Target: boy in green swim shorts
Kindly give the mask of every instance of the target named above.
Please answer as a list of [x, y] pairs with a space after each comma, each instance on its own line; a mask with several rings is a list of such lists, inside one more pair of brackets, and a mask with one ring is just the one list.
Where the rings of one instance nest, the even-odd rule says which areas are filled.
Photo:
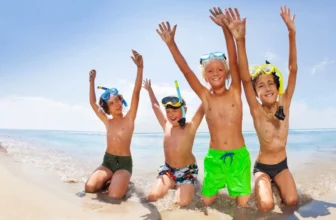
[[[204, 79], [210, 86], [210, 90], [202, 85], [194, 73], [190, 68], [179, 50], [174, 40], [176, 25], [171, 29], [169, 22], [158, 25], [161, 29], [157, 31], [170, 50], [176, 63], [194, 91], [202, 101], [203, 106], [210, 134], [210, 148], [204, 160], [204, 177], [202, 193], [202, 198], [204, 205], [209, 205], [213, 203], [219, 190], [223, 188], [227, 187], [230, 196], [236, 196], [238, 205], [243, 206], [247, 205], [251, 191], [251, 165], [250, 156], [245, 146], [245, 142], [242, 133], [242, 113], [241, 84], [239, 76], [236, 49], [233, 38], [229, 30], [222, 20], [225, 16], [220, 9], [215, 8], [209, 11], [214, 15], [210, 18], [223, 29], [228, 51], [230, 70], [229, 70], [225, 54], [220, 52], [214, 52], [201, 57], [200, 62]], [[232, 80], [230, 87], [227, 84]]]

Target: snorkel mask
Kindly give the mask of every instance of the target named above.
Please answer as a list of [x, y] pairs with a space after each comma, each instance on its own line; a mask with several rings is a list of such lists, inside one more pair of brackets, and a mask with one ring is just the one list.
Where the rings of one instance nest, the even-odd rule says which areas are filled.
[[[101, 95], [101, 98], [106, 102], [108, 101], [111, 95], [114, 96], [118, 95], [118, 90], [115, 88], [108, 89], [108, 88], [100, 86], [96, 87], [99, 89], [102, 89], [106, 91]], [[125, 107], [127, 107], [127, 104], [124, 98], [122, 101], [122, 102]]]
[[207, 61], [211, 59], [213, 57], [218, 59], [222, 59], [226, 60], [227, 59], [224, 53], [222, 52], [211, 52], [213, 53], [206, 54], [202, 56], [201, 56], [200, 60], [200, 64], [201, 64], [205, 61]]
[[177, 109], [184, 105], [183, 100], [181, 103], [179, 98], [175, 96], [167, 96], [162, 99], [162, 103], [165, 108], [168, 108]]
[[275, 73], [279, 78], [280, 85], [279, 88], [279, 103], [280, 105], [278, 109], [275, 114], [275, 117], [279, 119], [280, 120], [284, 120], [286, 116], [285, 115], [283, 111], [283, 92], [284, 94], [283, 87], [283, 79], [281, 71], [275, 66], [266, 60], [266, 64], [265, 64], [258, 66], [253, 66], [249, 69], [250, 75], [252, 80], [256, 78], [258, 75], [262, 74], [269, 75]]

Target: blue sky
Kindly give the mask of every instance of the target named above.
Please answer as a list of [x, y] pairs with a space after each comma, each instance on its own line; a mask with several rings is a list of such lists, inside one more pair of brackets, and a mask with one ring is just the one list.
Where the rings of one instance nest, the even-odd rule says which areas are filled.
[[[63, 0], [51, 1], [35, 0], [31, 1], [0, 1], [0, 25], [2, 29], [0, 53], [0, 128], [64, 129], [85, 130], [105, 130], [90, 108], [88, 101], [88, 72], [95, 67], [97, 71], [96, 84], [118, 88], [129, 102], [137, 70], [130, 57], [133, 48], [143, 55], [145, 65], [144, 76], [151, 79], [158, 98], [162, 98], [167, 92], [174, 93], [173, 80], [178, 80], [189, 106], [188, 115], [192, 114], [200, 101], [194, 94], [174, 62], [168, 49], [155, 30], [159, 22], [166, 21], [178, 25], [175, 39], [180, 49], [191, 67], [201, 77], [198, 64], [200, 55], [212, 51], [226, 51], [224, 38], [220, 28], [212, 22], [209, 16], [209, 9], [214, 6], [227, 7], [237, 7], [243, 16], [247, 16], [247, 51], [250, 65], [263, 63], [266, 57], [280, 68], [287, 79], [288, 45], [287, 29], [280, 16], [280, 6], [286, 4], [296, 15], [298, 58], [299, 72], [291, 113], [290, 128], [327, 128], [336, 127], [336, 98], [334, 70], [336, 63], [333, 23], [336, 19], [334, 2], [330, 0], [321, 4], [317, 1], [257, 1], [253, 2], [249, 1], [171, 1], [167, 2], [155, 1], [67, 1]], [[151, 110], [147, 93], [143, 89], [137, 120], [136, 131], [161, 131]], [[244, 108], [244, 130], [253, 130], [252, 122], [245, 103]], [[200, 130], [206, 130], [205, 122]], [[148, 122], [154, 124], [149, 129]]]

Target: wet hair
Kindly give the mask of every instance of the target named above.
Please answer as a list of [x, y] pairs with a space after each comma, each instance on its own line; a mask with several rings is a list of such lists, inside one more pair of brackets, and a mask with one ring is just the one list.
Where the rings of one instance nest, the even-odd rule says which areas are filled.
[[[276, 85], [277, 90], [279, 90], [280, 86], [280, 77], [275, 74], [277, 73], [273, 72], [272, 74], [274, 82]], [[261, 75], [262, 75], [264, 74], [261, 74], [257, 75], [253, 80], [252, 78], [252, 82], [255, 93], [257, 93], [256, 90], [256, 85], [257, 81]]]
[[[99, 105], [103, 110], [106, 114], [110, 115], [110, 113], [108, 107], [108, 103], [101, 98], [100, 97], [99, 104]], [[121, 101], [123, 101], [123, 96], [120, 94], [115, 95], [117, 96], [117, 98]]]

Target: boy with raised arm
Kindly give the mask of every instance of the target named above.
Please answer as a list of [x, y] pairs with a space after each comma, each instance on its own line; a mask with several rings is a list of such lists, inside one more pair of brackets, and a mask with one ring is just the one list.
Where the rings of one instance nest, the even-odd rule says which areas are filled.
[[[222, 21], [224, 15], [220, 9], [215, 8], [209, 11], [213, 14], [212, 20], [223, 29], [229, 57], [229, 63], [230, 69], [228, 67], [225, 54], [220, 52], [214, 52], [201, 57], [200, 62], [204, 79], [211, 86], [210, 90], [203, 86], [188, 65], [178, 48], [174, 40], [176, 25], [171, 30], [169, 22], [158, 25], [161, 31], [157, 30], [162, 39], [167, 45], [176, 63], [187, 80], [193, 90], [202, 101], [208, 126], [210, 133], [210, 148], [204, 160], [204, 178], [202, 190], [202, 198], [204, 205], [209, 205], [213, 203], [219, 190], [227, 186], [229, 195], [237, 197], [237, 202], [239, 206], [246, 206], [251, 192], [251, 167], [250, 154], [246, 148], [244, 139], [242, 133], [242, 113], [241, 84], [239, 76], [236, 51], [233, 37], [228, 29]], [[225, 86], [225, 82], [231, 77], [232, 79], [231, 85], [228, 90]]]
[[[295, 15], [290, 18], [290, 9], [285, 7], [281, 9], [281, 16], [285, 23], [288, 29], [289, 41], [289, 75], [287, 88], [282, 96], [283, 108], [285, 117], [283, 121], [274, 116], [280, 104], [277, 100], [279, 93], [279, 86], [284, 82], [279, 81], [280, 72], [274, 65], [270, 64], [262, 65], [257, 68], [255, 67], [250, 69], [253, 76], [252, 81], [249, 74], [248, 63], [245, 44], [245, 30], [246, 18], [241, 20], [238, 10], [230, 15], [227, 24], [236, 40], [238, 49], [240, 72], [247, 100], [250, 107], [250, 111], [254, 121], [254, 125], [260, 142], [260, 150], [254, 166], [255, 192], [259, 210], [270, 210], [274, 207], [271, 185], [272, 180], [278, 186], [282, 200], [287, 205], [296, 205], [298, 201], [298, 196], [295, 183], [292, 175], [288, 168], [287, 164], [286, 145], [288, 136], [289, 122], [289, 110], [296, 83], [297, 68], [296, 35], [296, 29], [294, 23]], [[262, 105], [257, 101], [256, 96], [261, 100]]]
[[162, 103], [165, 107], [166, 113], [166, 117], [162, 112], [151, 86], [151, 81], [146, 79], [143, 84], [143, 87], [148, 91], [153, 110], [164, 132], [164, 139], [163, 143], [165, 159], [165, 163], [161, 169], [155, 183], [151, 188], [148, 194], [148, 199], [151, 201], [155, 201], [161, 198], [167, 194], [169, 189], [173, 188], [177, 188], [176, 195], [176, 202], [181, 206], [185, 206], [189, 205], [193, 198], [195, 190], [194, 184], [197, 180], [198, 171], [198, 167], [194, 156], [192, 150], [196, 132], [203, 118], [204, 114], [201, 104], [190, 122], [185, 123], [185, 124], [182, 128], [178, 121], [182, 118], [182, 108], [187, 109], [185, 101], [181, 103], [178, 97], [174, 96], [168, 96], [162, 99]]
[[[107, 146], [102, 165], [97, 168], [90, 176], [85, 185], [85, 192], [94, 193], [102, 189], [103, 185], [110, 180], [111, 182], [108, 191], [108, 196], [113, 198], [120, 199], [125, 196], [132, 173], [132, 168], [133, 166], [130, 148], [138, 106], [142, 80], [143, 74], [143, 61], [142, 56], [133, 50], [133, 55], [132, 59], [137, 67], [137, 75], [133, 92], [130, 109], [126, 115], [123, 114], [123, 103], [126, 104], [121, 94], [120, 95], [116, 89], [107, 89], [102, 95], [99, 101], [99, 105], [96, 104], [95, 85], [94, 83], [97, 71], [93, 70], [90, 73], [90, 104], [95, 113], [104, 124], [106, 128], [107, 138]], [[107, 116], [112, 114], [112, 119]]]

